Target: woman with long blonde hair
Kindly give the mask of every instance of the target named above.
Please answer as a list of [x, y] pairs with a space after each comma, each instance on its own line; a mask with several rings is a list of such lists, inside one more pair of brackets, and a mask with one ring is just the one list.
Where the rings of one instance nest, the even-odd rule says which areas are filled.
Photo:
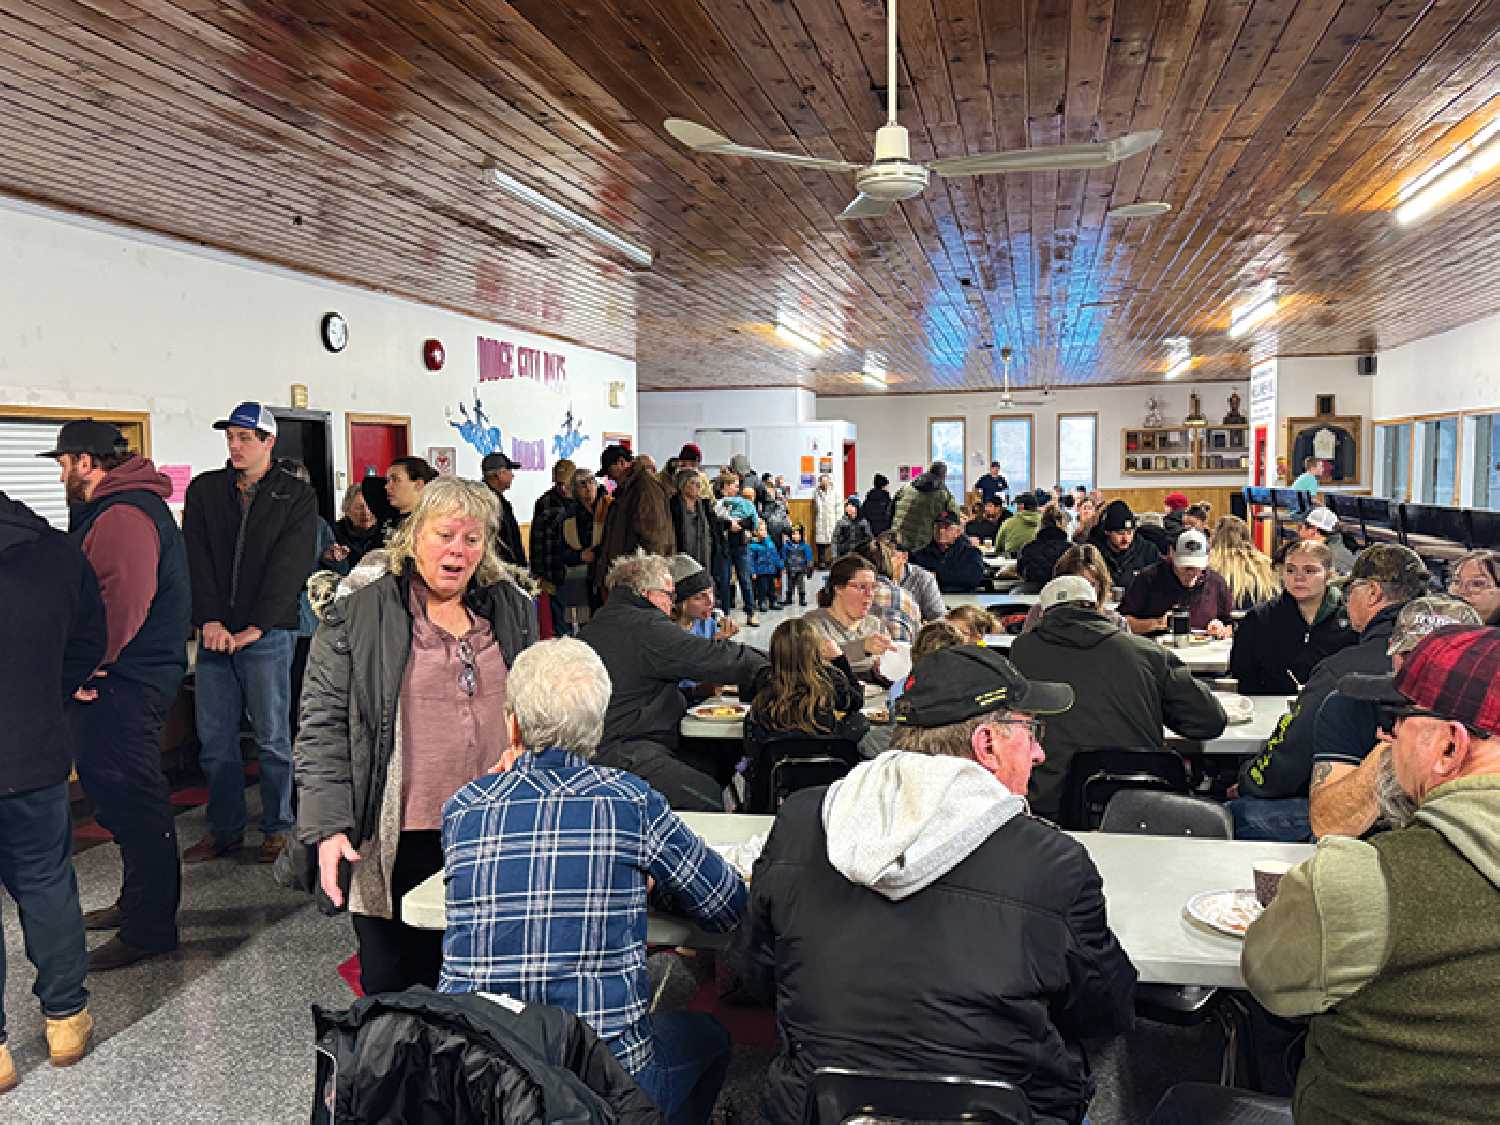
[[1255, 546], [1247, 523], [1237, 516], [1227, 515], [1220, 518], [1215, 526], [1210, 543], [1209, 568], [1223, 578], [1233, 596], [1235, 609], [1246, 609], [1280, 596], [1281, 584], [1271, 560]]

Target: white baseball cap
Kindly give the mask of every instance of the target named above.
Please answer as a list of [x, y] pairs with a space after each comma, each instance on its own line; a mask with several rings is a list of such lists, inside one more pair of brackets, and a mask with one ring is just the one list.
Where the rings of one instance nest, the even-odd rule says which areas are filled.
[[1173, 562], [1178, 565], [1190, 567], [1207, 567], [1209, 559], [1208, 543], [1204, 535], [1194, 528], [1181, 533], [1177, 539], [1173, 549]]
[[1042, 614], [1057, 605], [1079, 603], [1084, 603], [1092, 607], [1098, 605], [1098, 592], [1088, 579], [1077, 575], [1067, 575], [1051, 579], [1040, 591], [1038, 602]]
[[1325, 533], [1331, 533], [1335, 531], [1338, 525], [1338, 518], [1328, 507], [1313, 507], [1304, 518], [1304, 523]]

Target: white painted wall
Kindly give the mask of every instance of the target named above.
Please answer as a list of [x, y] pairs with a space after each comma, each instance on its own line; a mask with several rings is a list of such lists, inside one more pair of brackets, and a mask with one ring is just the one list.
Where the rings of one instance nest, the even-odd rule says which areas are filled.
[[1057, 476], [1057, 418], [1058, 414], [1097, 412], [1097, 480], [1100, 488], [1172, 486], [1185, 480], [1204, 486], [1244, 484], [1245, 474], [1203, 474], [1185, 478], [1166, 475], [1123, 475], [1121, 471], [1121, 430], [1142, 425], [1148, 397], [1155, 395], [1164, 402], [1163, 415], [1168, 424], [1179, 422], [1188, 413], [1190, 392], [1199, 392], [1205, 417], [1216, 422], [1226, 414], [1229, 393], [1239, 393], [1242, 413], [1248, 412], [1248, 394], [1245, 382], [1204, 384], [1164, 383], [1160, 385], [1058, 389], [1048, 404], [1002, 412], [997, 405], [999, 391], [920, 395], [818, 396], [818, 415], [846, 419], [858, 430], [858, 464], [860, 488], [865, 488], [876, 471], [898, 483], [897, 465], [928, 463], [928, 419], [961, 416], [966, 419], [967, 473], [969, 485], [989, 466], [989, 418], [1002, 413], [1032, 413], [1035, 482], [1048, 487]]
[[[1286, 419], [1305, 418], [1316, 416], [1316, 397], [1321, 394], [1335, 394], [1336, 414], [1343, 416], [1360, 416], [1363, 420], [1363, 432], [1360, 438], [1361, 476], [1358, 484], [1349, 486], [1348, 491], [1366, 491], [1371, 487], [1373, 390], [1376, 379], [1358, 375], [1356, 356], [1333, 356], [1329, 357], [1281, 357], [1277, 358], [1277, 384], [1276, 423], [1274, 439], [1275, 457], [1286, 457], [1289, 452], [1286, 445]], [[1289, 465], [1290, 477], [1295, 478], [1302, 470], [1300, 465]]]
[[[815, 467], [828, 457], [833, 458], [834, 480], [841, 484], [843, 443], [856, 437], [854, 430], [839, 418], [817, 418], [817, 401], [812, 391], [795, 388], [684, 391], [642, 391], [638, 397], [642, 449], [663, 463], [685, 444], [699, 439], [701, 430], [743, 430], [746, 452], [755, 470], [786, 476], [793, 498], [810, 498], [813, 489], [801, 487], [801, 457], [813, 455]], [[858, 465], [862, 481], [865, 475], [862, 459]]]
[[[545, 440], [547, 464], [557, 459], [552, 444], [570, 407], [587, 439], [572, 457], [596, 468], [603, 432], [636, 434], [635, 365], [631, 360], [551, 340], [489, 322], [102, 224], [0, 199], [0, 406], [28, 405], [150, 411], [155, 461], [190, 464], [195, 472], [224, 463], [224, 443], [210, 425], [241, 399], [288, 405], [291, 383], [307, 384], [311, 408], [332, 411], [336, 471], [347, 469], [344, 412], [410, 415], [413, 452], [424, 456], [429, 446], [456, 446], [458, 474], [478, 477], [480, 457], [447, 421], [462, 402], [472, 410], [476, 391], [509, 452], [511, 439]], [[556, 387], [525, 379], [478, 384], [477, 339], [482, 336], [565, 356], [567, 379]], [[519, 473], [511, 495], [522, 520], [551, 481], [546, 471]], [[350, 343], [340, 355], [326, 352], [318, 336], [321, 317], [335, 309], [350, 323]], [[448, 362], [439, 374], [425, 370], [421, 344], [430, 337], [444, 342]], [[608, 406], [610, 382], [624, 384], [618, 409]]]
[[1486, 412], [1500, 410], [1500, 316], [1492, 316], [1453, 330], [1380, 353], [1373, 385], [1372, 412], [1377, 420], [1421, 414], [1463, 411]]

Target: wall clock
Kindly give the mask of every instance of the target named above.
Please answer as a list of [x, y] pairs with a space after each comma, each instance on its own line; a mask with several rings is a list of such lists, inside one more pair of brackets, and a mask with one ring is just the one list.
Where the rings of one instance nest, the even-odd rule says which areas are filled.
[[338, 312], [330, 312], [323, 317], [321, 323], [321, 336], [323, 344], [328, 351], [335, 353], [341, 352], [348, 344], [348, 326], [344, 318]]

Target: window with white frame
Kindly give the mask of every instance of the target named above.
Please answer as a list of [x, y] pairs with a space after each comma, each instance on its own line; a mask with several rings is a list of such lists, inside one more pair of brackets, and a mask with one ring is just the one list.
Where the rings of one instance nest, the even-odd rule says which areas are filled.
[[1500, 412], [1468, 416], [1466, 428], [1472, 428], [1471, 491], [1467, 506], [1483, 508], [1500, 508]]
[[1411, 422], [1395, 422], [1375, 425], [1375, 495], [1404, 502], [1409, 498], [1411, 459], [1412, 427]]
[[966, 494], [965, 465], [966, 431], [965, 420], [960, 417], [930, 418], [929, 423], [929, 464], [941, 462], [947, 466], [946, 486], [961, 504]]
[[1455, 504], [1456, 495], [1458, 458], [1458, 417], [1451, 416], [1418, 421], [1414, 440], [1421, 453], [1420, 470], [1415, 490], [1417, 500], [1422, 503], [1446, 506]]
[[1065, 492], [1081, 485], [1092, 492], [1096, 486], [1097, 436], [1097, 414], [1059, 414], [1058, 422], [1057, 482]]
[[990, 420], [990, 462], [999, 462], [1002, 474], [1009, 483], [1011, 496], [1033, 489], [1033, 418], [1029, 415], [992, 416]]

